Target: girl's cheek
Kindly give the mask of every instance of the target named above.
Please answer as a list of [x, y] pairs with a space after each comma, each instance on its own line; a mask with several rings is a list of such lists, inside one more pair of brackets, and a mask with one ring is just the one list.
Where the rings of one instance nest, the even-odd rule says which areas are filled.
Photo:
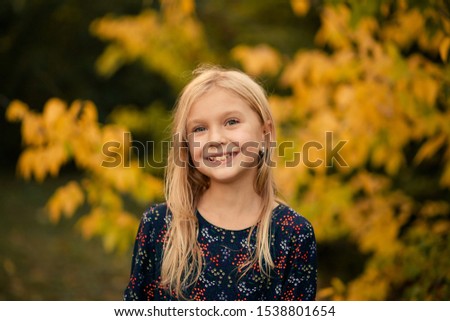
[[192, 140], [189, 142], [190, 146], [190, 153], [192, 158], [196, 159], [201, 158], [202, 145], [201, 141], [197, 140]]

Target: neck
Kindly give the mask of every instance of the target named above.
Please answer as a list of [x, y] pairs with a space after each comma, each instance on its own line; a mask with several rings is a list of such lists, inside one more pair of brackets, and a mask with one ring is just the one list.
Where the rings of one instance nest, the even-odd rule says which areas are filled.
[[243, 229], [255, 225], [259, 217], [262, 205], [262, 199], [255, 191], [252, 184], [221, 184], [216, 182], [212, 182], [209, 188], [203, 194], [198, 204], [198, 208], [202, 216], [211, 223], [217, 226], [228, 229], [235, 230]]

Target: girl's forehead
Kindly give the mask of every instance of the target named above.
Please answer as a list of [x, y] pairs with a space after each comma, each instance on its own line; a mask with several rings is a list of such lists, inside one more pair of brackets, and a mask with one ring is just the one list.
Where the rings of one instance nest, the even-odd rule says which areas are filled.
[[214, 87], [200, 95], [192, 102], [188, 109], [187, 114], [187, 118], [195, 114], [201, 114], [206, 115], [212, 112], [223, 110], [241, 110], [245, 111], [247, 108], [250, 112], [252, 109], [246, 99], [245, 99], [238, 94], [230, 90], [219, 87]]
[[244, 119], [253, 119], [255, 118], [259, 120], [261, 117], [246, 101], [241, 98], [236, 96], [232, 97], [224, 97], [213, 95], [210, 97], [206, 97], [202, 100], [200, 100], [192, 106], [186, 120], [186, 125], [207, 121], [221, 120], [223, 118], [232, 117], [236, 117]]

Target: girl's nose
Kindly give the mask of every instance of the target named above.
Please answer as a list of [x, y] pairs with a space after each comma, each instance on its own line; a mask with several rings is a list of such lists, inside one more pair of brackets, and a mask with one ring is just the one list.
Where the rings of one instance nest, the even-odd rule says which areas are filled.
[[220, 129], [216, 128], [214, 129], [210, 129], [209, 134], [209, 142], [212, 143], [222, 144], [226, 143], [226, 138], [225, 133]]

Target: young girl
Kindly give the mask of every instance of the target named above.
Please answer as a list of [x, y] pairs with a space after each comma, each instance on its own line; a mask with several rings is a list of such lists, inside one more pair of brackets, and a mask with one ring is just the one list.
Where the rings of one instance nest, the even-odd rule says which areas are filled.
[[185, 87], [177, 103], [173, 125], [173, 145], [170, 151], [166, 175], [165, 189], [166, 203], [155, 205], [144, 213], [138, 232], [134, 249], [130, 282], [124, 294], [125, 300], [315, 300], [317, 273], [316, 243], [312, 226], [306, 219], [278, 200], [272, 174], [273, 163], [272, 158], [275, 133], [272, 117], [264, 90], [248, 76], [241, 72], [211, 67], [198, 69], [195, 73], [196, 77]]

